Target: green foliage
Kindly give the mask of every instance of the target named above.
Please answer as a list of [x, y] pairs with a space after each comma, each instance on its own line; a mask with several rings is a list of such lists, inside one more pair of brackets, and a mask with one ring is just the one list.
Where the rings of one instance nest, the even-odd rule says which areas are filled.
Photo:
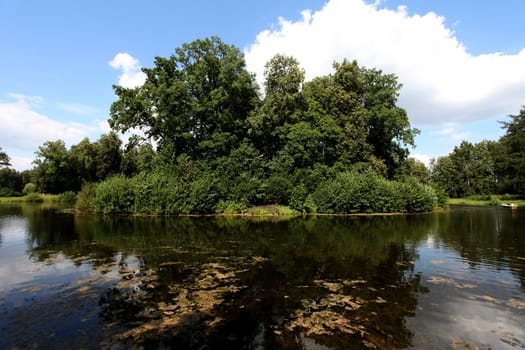
[[473, 144], [469, 142], [463, 141], [459, 147], [455, 147], [453, 151], [448, 156], [439, 158], [433, 167], [433, 172], [432, 176], [434, 180], [440, 187], [444, 188], [449, 196], [454, 198], [459, 197], [464, 197], [479, 194], [489, 194], [495, 191], [495, 164], [494, 157], [490, 150], [492, 144], [486, 141], [477, 144]]
[[266, 183], [266, 201], [269, 203], [276, 203], [283, 204], [287, 205], [289, 201], [292, 184], [288, 177], [283, 174], [277, 174], [269, 177]]
[[215, 211], [216, 213], [221, 214], [243, 214], [247, 212], [247, 206], [245, 203], [241, 203], [233, 201], [229, 201], [219, 200], [219, 201], [216, 206]]
[[0, 168], [7, 167], [8, 167], [12, 164], [10, 164], [10, 159], [7, 153], [3, 152], [1, 146], [0, 148]]
[[[305, 73], [296, 58], [277, 54], [265, 66], [264, 97], [260, 99], [253, 75], [247, 71], [241, 50], [212, 37], [181, 45], [169, 58], [156, 57], [153, 67], [143, 69], [147, 79], [143, 85], [132, 89], [114, 85], [117, 100], [111, 106], [109, 123], [114, 131], [92, 143], [86, 138], [68, 151], [62, 141], [48, 142], [39, 148], [32, 179], [40, 191], [55, 193], [78, 190], [83, 183], [95, 183], [82, 187], [76, 207], [103, 213], [139, 213], [162, 215], [242, 211], [251, 206], [274, 204], [288, 205], [301, 212], [332, 212], [343, 213], [385, 211], [423, 211], [432, 191], [413, 185], [409, 191], [399, 190], [404, 185], [385, 180], [400, 174], [403, 179], [416, 175], [416, 168], [404, 172], [409, 145], [413, 147], [416, 130], [411, 128], [405, 111], [396, 105], [401, 86], [394, 75], [358, 66], [356, 61], [344, 61], [334, 64], [334, 73], [305, 82]], [[124, 148], [115, 132], [128, 132], [139, 128], [144, 135], [131, 137]]]
[[148, 138], [152, 138], [158, 142], [159, 148], [176, 157], [185, 153], [192, 159], [211, 159], [226, 154], [243, 140], [246, 133], [245, 120], [257, 103], [257, 90], [253, 76], [246, 70], [243, 55], [239, 49], [224, 43], [216, 36], [208, 39], [196, 40], [175, 49], [175, 53], [168, 58], [155, 57], [155, 67], [143, 69], [147, 77], [143, 86], [132, 89], [114, 85], [115, 92], [119, 99], [111, 105], [110, 124], [113, 129], [125, 132], [133, 128], [141, 128]]
[[132, 181], [120, 175], [116, 175], [107, 179], [96, 186], [93, 207], [95, 211], [107, 214], [119, 214], [132, 213], [134, 201], [134, 187]]
[[82, 186], [81, 191], [78, 193], [75, 204], [75, 209], [81, 212], [92, 212], [96, 211], [95, 204], [96, 188], [96, 184], [92, 183], [84, 183]]
[[25, 195], [27, 195], [31, 193], [35, 193], [37, 192], [37, 188], [35, 184], [30, 182], [25, 185], [22, 192]]
[[58, 140], [56, 141], [46, 141], [35, 153], [38, 157], [32, 162], [35, 166], [33, 173], [32, 182], [34, 182], [40, 192], [45, 193], [57, 194], [77, 187], [76, 181], [77, 179], [76, 173], [77, 169], [66, 148], [64, 141]]
[[25, 180], [23, 174], [16, 171], [16, 170], [9, 168], [4, 168], [0, 167], [0, 196], [19, 196], [23, 189], [23, 185]]
[[313, 195], [313, 199], [318, 208], [318, 212], [325, 213], [338, 213], [347, 214], [351, 213], [392, 212], [426, 212], [431, 211], [437, 207], [437, 196], [431, 187], [414, 181], [406, 182], [390, 181], [373, 173], [352, 173], [347, 172], [338, 174], [336, 178], [320, 185]]
[[0, 187], [0, 197], [16, 197], [21, 195], [19, 194], [21, 193], [17, 192], [11, 188], [4, 187]]
[[519, 194], [525, 194], [525, 107], [522, 107], [519, 114], [515, 115], [510, 115], [511, 121], [501, 123], [506, 130], [505, 135], [500, 139], [499, 146], [493, 153], [496, 160], [496, 173], [498, 180], [498, 190], [502, 193], [509, 192]]
[[44, 199], [40, 194], [36, 193], [30, 193], [24, 197], [25, 201], [30, 202], [43, 202], [44, 200]]
[[58, 195], [54, 198], [54, 201], [59, 202], [68, 202], [73, 203], [76, 201], [77, 193], [73, 191], [67, 191]]
[[299, 212], [304, 213], [317, 213], [317, 206], [312, 195], [313, 194], [309, 194], [306, 188], [303, 184], [299, 184], [299, 185], [293, 188], [291, 192], [290, 199], [290, 205], [289, 203], [290, 208]]

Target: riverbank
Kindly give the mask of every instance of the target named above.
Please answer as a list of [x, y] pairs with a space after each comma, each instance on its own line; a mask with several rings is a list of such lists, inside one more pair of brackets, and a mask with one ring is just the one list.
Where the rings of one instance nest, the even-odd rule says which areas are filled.
[[47, 203], [70, 202], [74, 202], [75, 198], [75, 194], [63, 193], [65, 194], [43, 194], [34, 193], [23, 196], [15, 197], [0, 197], [0, 203]]
[[489, 195], [485, 196], [475, 196], [460, 198], [449, 198], [449, 205], [461, 205], [482, 206], [497, 205], [504, 206], [508, 205], [514, 207], [521, 207], [525, 206], [525, 200], [522, 196], [516, 195]]

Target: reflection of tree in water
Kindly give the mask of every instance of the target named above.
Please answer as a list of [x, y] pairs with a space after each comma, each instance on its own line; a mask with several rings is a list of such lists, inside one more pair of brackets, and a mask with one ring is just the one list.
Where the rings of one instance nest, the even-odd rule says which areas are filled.
[[75, 215], [62, 213], [55, 207], [49, 207], [32, 205], [24, 207], [23, 213], [28, 221], [28, 242], [30, 257], [36, 261], [43, 262], [53, 263], [59, 253], [63, 254], [65, 258], [70, 259], [75, 265], [79, 265], [84, 261], [89, 261], [94, 267], [114, 263], [117, 251], [115, 247], [102, 245], [98, 245], [87, 237], [81, 237], [77, 228]]
[[[157, 219], [131, 218], [122, 227], [102, 218], [99, 228], [94, 225], [83, 225], [98, 242], [109, 245], [123, 243], [140, 255], [143, 266], [138, 275], [128, 271], [121, 287], [104, 298], [102, 307], [106, 318], [113, 323], [115, 317], [130, 328], [117, 339], [138, 341], [149, 346], [168, 344], [173, 347], [198, 348], [202, 346], [236, 348], [302, 348], [310, 342], [317, 342], [335, 348], [361, 348], [366, 345], [384, 348], [409, 346], [411, 336], [402, 319], [415, 313], [420, 278], [412, 270], [416, 243], [425, 237], [429, 225], [427, 220], [416, 217], [372, 218], [323, 218], [299, 219], [277, 222], [251, 221], [242, 219], [200, 218]], [[129, 292], [140, 285], [140, 293]], [[311, 332], [313, 323], [318, 324], [317, 331]], [[139, 312], [136, 308], [137, 301], [143, 305]], [[132, 316], [122, 310], [135, 310]], [[126, 302], [135, 306], [126, 309]], [[103, 232], [113, 232], [110, 238]]]
[[467, 208], [454, 210], [447, 214], [439, 216], [438, 229], [435, 236], [436, 244], [443, 244], [453, 249], [470, 264], [471, 268], [476, 268], [480, 265], [488, 265], [498, 270], [508, 269], [521, 280], [522, 288], [525, 292], [525, 237], [522, 232], [525, 225], [525, 212], [521, 210], [513, 210], [502, 208], [487, 207], [485, 208]]
[[[404, 325], [404, 320], [415, 312], [418, 294], [425, 291], [420, 284], [420, 276], [413, 271], [413, 262], [418, 259], [416, 246], [430, 234], [437, 244], [443, 244], [455, 250], [474, 266], [487, 263], [498, 268], [509, 268], [524, 281], [525, 261], [518, 259], [525, 256], [524, 236], [520, 233], [525, 223], [521, 211], [513, 216], [511, 211], [481, 210], [430, 215], [373, 217], [315, 217], [275, 221], [255, 219], [221, 218], [168, 218], [72, 216], [50, 212], [35, 205], [20, 209], [29, 222], [29, 247], [34, 260], [52, 262], [54, 254], [61, 253], [78, 265], [87, 260], [100, 272], [107, 266], [117, 266], [122, 278], [118, 285], [101, 296], [100, 314], [107, 324], [125, 327], [112, 341], [133, 342], [149, 347], [164, 345], [173, 347], [196, 348], [206, 345], [216, 348], [308, 348], [317, 343], [333, 348], [401, 348], [410, 345], [412, 334]], [[129, 256], [138, 257], [138, 266], [126, 266]]]
[[0, 247], [2, 244], [2, 232], [4, 231], [5, 227], [10, 228], [11, 224], [8, 220], [9, 220], [10, 217], [16, 216], [20, 216], [21, 214], [21, 210], [20, 206], [12, 205], [11, 205], [7, 203], [2, 203], [0, 206]]

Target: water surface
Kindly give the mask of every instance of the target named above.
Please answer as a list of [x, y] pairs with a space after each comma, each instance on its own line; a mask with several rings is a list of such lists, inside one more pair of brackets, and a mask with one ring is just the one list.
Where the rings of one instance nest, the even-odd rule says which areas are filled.
[[495, 208], [454, 207], [449, 212], [424, 215], [355, 217], [313, 217], [288, 219], [107, 217], [64, 214], [40, 205], [0, 205], [0, 348], [144, 348], [319, 349], [420, 349], [525, 349], [525, 211]]

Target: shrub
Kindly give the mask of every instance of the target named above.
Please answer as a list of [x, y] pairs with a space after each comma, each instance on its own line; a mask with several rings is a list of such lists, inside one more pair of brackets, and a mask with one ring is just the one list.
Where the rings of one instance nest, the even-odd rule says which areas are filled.
[[184, 209], [184, 213], [213, 213], [217, 204], [219, 199], [219, 195], [217, 187], [215, 183], [216, 181], [211, 175], [202, 176], [193, 181], [190, 186], [191, 190], [187, 203], [188, 204]]
[[20, 196], [20, 193], [10, 188], [2, 187], [0, 189], [0, 197], [15, 197]]
[[114, 214], [129, 213], [133, 212], [134, 192], [132, 181], [121, 175], [117, 175], [107, 179], [96, 186], [95, 193], [94, 207], [97, 212], [108, 214]]
[[303, 184], [299, 184], [299, 185], [294, 187], [291, 191], [289, 204], [290, 208], [291, 208], [300, 212], [304, 212], [305, 201], [308, 194], [306, 188]]
[[24, 197], [27, 202], [43, 202], [44, 200], [42, 196], [40, 194], [36, 193], [30, 193]]
[[292, 190], [292, 184], [290, 180], [286, 176], [282, 175], [271, 175], [266, 182], [266, 201], [269, 203], [274, 203], [287, 205], [289, 203], [291, 188]]
[[245, 203], [241, 203], [233, 201], [229, 201], [219, 200], [219, 201], [216, 206], [215, 212], [221, 214], [243, 214], [247, 212], [247, 206]]
[[82, 212], [90, 212], [95, 211], [95, 205], [96, 185], [92, 183], [83, 184], [80, 192], [78, 193], [77, 198], [75, 205], [75, 209]]
[[307, 193], [306, 187], [302, 183], [292, 189], [290, 197], [290, 201], [289, 205], [291, 209], [304, 213], [317, 213], [317, 207], [314, 200], [312, 195]]
[[30, 182], [25, 185], [22, 192], [23, 192], [24, 196], [25, 195], [32, 193], [36, 193], [37, 191], [37, 186], [33, 183]]
[[431, 211], [437, 207], [438, 197], [433, 189], [429, 186], [423, 185], [414, 181], [406, 182], [390, 181], [372, 172], [357, 173], [353, 172], [344, 172], [337, 175], [335, 179], [329, 181], [319, 186], [312, 196], [313, 202], [318, 207], [318, 211], [324, 213], [341, 213], [394, 212], [424, 212]]
[[55, 197], [53, 201], [58, 202], [75, 202], [77, 194], [73, 191], [67, 191]]

